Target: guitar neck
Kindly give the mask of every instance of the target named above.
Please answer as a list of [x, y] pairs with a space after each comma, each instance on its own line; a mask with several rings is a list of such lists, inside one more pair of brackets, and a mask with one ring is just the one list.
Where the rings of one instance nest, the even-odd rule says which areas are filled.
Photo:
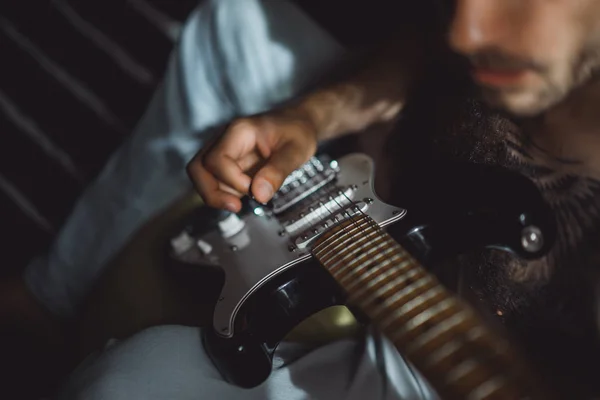
[[347, 292], [349, 302], [361, 309], [374, 325], [392, 341], [398, 350], [410, 360], [444, 399], [547, 399], [552, 398], [541, 390], [530, 369], [517, 355], [506, 340], [489, 329], [470, 306], [445, 289], [436, 278], [427, 272], [416, 260], [385, 232], [368, 215], [358, 215], [333, 227], [317, 241], [313, 249], [314, 256], [332, 275]]

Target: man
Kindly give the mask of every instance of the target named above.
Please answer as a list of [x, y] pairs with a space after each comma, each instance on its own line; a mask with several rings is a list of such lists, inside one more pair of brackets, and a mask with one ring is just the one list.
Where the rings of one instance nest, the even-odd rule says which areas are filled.
[[[510, 135], [510, 150], [505, 152], [526, 165], [542, 188], [548, 183], [570, 183], [546, 194], [560, 212], [564, 209], [561, 229], [565, 236], [554, 256], [542, 265], [510, 266], [510, 278], [547, 277], [565, 270], [563, 254], [580, 256], [578, 264], [594, 267], [594, 245], [598, 204], [595, 196], [600, 170], [594, 108], [596, 53], [600, 45], [600, 1], [567, 2], [455, 0], [454, 7], [428, 27], [418, 25], [425, 20], [414, 18], [414, 24], [399, 24], [408, 30], [381, 48], [347, 80], [318, 89], [273, 112], [234, 121], [216, 144], [189, 163], [188, 171], [203, 198], [210, 205], [238, 211], [240, 195], [250, 193], [259, 201], [267, 202], [288, 173], [313, 154], [318, 141], [361, 130], [373, 124], [392, 120], [405, 108], [410, 109], [409, 93], [431, 77], [423, 73], [446, 62], [444, 47], [436, 40], [447, 19], [450, 48], [467, 59], [488, 103], [519, 117], [523, 135]], [[339, 44], [286, 1], [215, 1], [200, 8], [187, 24], [168, 79], [139, 128], [156, 134], [138, 135], [108, 164], [107, 169], [76, 209], [72, 222], [94, 218], [89, 224], [68, 223], [50, 263], [29, 267], [27, 283], [38, 299], [58, 314], [71, 315], [106, 261], [142, 221], [184, 191], [185, 186], [176, 172], [201, 144], [193, 135], [239, 116], [264, 112], [299, 94], [322, 71], [326, 70], [343, 54]], [[61, 392], [64, 398], [167, 398], [192, 397], [245, 399], [327, 397], [411, 399], [436, 397], [431, 388], [376, 332], [360, 340], [340, 341], [315, 350], [285, 345], [278, 354], [279, 364], [270, 380], [260, 387], [246, 392], [223, 382], [203, 353], [196, 328], [160, 327], [145, 331], [94, 356], [76, 370]], [[97, 248], [91, 246], [98, 234], [72, 240], [90, 226], [98, 227], [103, 236], [114, 232], [110, 221], [119, 221], [118, 235]], [[115, 210], [93, 207], [107, 186], [117, 188], [130, 184], [137, 189], [128, 197], [109, 192], [107, 196]], [[131, 158], [141, 166], [129, 165], [128, 155], [144, 154], [144, 149], [153, 156]], [[252, 177], [245, 172], [265, 160], [266, 164]], [[116, 170], [134, 171], [115, 184]], [[506, 286], [505, 275], [499, 274], [496, 293]], [[508, 124], [493, 125], [500, 134]], [[169, 118], [156, 124], [155, 115]], [[175, 132], [167, 140], [164, 131]], [[417, 136], [406, 143], [421, 141]]]
[[[501, 1], [455, 0], [446, 31], [448, 47], [460, 58], [444, 57], [443, 48], [436, 47], [435, 32], [425, 48], [433, 50], [428, 54], [417, 54], [409, 41], [396, 40], [389, 52], [400, 57], [386, 59], [388, 69], [375, 62], [352, 79], [326, 87], [306, 95], [293, 104], [265, 115], [237, 120], [210, 150], [201, 152], [188, 166], [188, 171], [199, 192], [208, 204], [236, 211], [240, 208], [239, 196], [250, 193], [260, 202], [267, 202], [289, 173], [312, 155], [318, 142], [392, 119], [404, 109], [396, 140], [395, 168], [417, 176], [427, 163], [451, 158], [483, 163], [500, 164], [524, 173], [536, 183], [556, 213], [559, 226], [558, 241], [548, 257], [541, 261], [526, 263], [485, 251], [462, 264], [476, 264], [480, 295], [488, 299], [514, 333], [523, 339], [529, 354], [545, 361], [546, 367], [582, 389], [594, 379], [590, 373], [599, 348], [595, 302], [597, 295], [598, 246], [600, 242], [600, 122], [594, 107], [600, 95], [600, 85], [596, 78], [600, 62], [600, 1], [573, 2]], [[481, 96], [491, 108], [504, 112], [500, 114], [468, 100], [470, 93], [460, 89], [465, 71], [478, 86]], [[425, 198], [426, 183], [417, 191]], [[407, 193], [397, 198], [407, 204]], [[414, 85], [422, 77], [424, 84]], [[409, 92], [411, 83], [416, 93]]]

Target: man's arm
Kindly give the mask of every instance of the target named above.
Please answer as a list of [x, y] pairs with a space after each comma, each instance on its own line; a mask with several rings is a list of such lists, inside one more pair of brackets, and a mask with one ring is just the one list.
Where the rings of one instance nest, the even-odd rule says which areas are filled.
[[314, 125], [318, 140], [327, 140], [349, 133], [359, 132], [375, 124], [387, 122], [395, 118], [402, 110], [412, 86], [418, 80], [424, 58], [423, 54], [416, 41], [410, 42], [397, 38], [393, 38], [369, 55], [370, 60], [352, 76], [344, 80], [316, 90], [304, 96], [294, 105], [290, 106], [291, 110], [297, 109], [306, 113]]
[[412, 35], [402, 35], [400, 39], [390, 40], [378, 49], [349, 77], [311, 92], [283, 107], [268, 113], [236, 120], [212, 147], [199, 153], [188, 165], [188, 174], [207, 205], [236, 212], [241, 208], [240, 197], [250, 193], [260, 202], [268, 202], [287, 176], [314, 155], [318, 141], [330, 139], [363, 130], [375, 124], [386, 122], [396, 117], [404, 106], [412, 84], [416, 81], [424, 58], [420, 50], [426, 47]]

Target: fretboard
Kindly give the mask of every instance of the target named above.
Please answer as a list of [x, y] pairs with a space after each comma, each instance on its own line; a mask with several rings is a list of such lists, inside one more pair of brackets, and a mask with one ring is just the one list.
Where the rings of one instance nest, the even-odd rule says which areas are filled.
[[348, 293], [350, 303], [362, 310], [372, 323], [390, 339], [401, 353], [408, 358], [427, 379], [444, 399], [521, 399], [550, 398], [545, 394], [540, 394], [530, 371], [501, 335], [497, 335], [489, 329], [471, 307], [446, 289], [407, 252], [385, 232], [369, 216], [361, 215], [347, 220], [333, 228], [319, 239], [313, 249], [314, 256], [333, 276]]

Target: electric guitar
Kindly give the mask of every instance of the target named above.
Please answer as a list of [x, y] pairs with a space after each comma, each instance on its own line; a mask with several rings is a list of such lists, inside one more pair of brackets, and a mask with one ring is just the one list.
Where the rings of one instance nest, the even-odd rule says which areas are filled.
[[[541, 393], [533, 374], [505, 339], [488, 328], [467, 304], [452, 294], [422, 264], [476, 248], [491, 247], [510, 252], [525, 259], [536, 259], [547, 253], [555, 235], [554, 218], [534, 186], [525, 177], [492, 167], [454, 166], [453, 176], [472, 176], [464, 188], [471, 188], [467, 202], [425, 223], [407, 227], [398, 243], [383, 228], [393, 224], [402, 224], [408, 210], [383, 203], [373, 189], [374, 163], [367, 155], [351, 154], [337, 160], [316, 157], [290, 175], [267, 206], [247, 199], [241, 212], [237, 215], [206, 208], [199, 209], [184, 229], [171, 239], [169, 251], [170, 264], [180, 269], [211, 271], [223, 284], [214, 286], [219, 295], [214, 311], [212, 328], [204, 329], [202, 340], [209, 356], [228, 382], [244, 387], [254, 387], [263, 382], [271, 373], [273, 353], [285, 336], [306, 318], [331, 306], [346, 305], [361, 323], [376, 325], [420, 371], [444, 398], [494, 399], [549, 398], [546, 393]], [[478, 184], [504, 191], [507, 187], [519, 193], [521, 200], [500, 204], [497, 197]]]

